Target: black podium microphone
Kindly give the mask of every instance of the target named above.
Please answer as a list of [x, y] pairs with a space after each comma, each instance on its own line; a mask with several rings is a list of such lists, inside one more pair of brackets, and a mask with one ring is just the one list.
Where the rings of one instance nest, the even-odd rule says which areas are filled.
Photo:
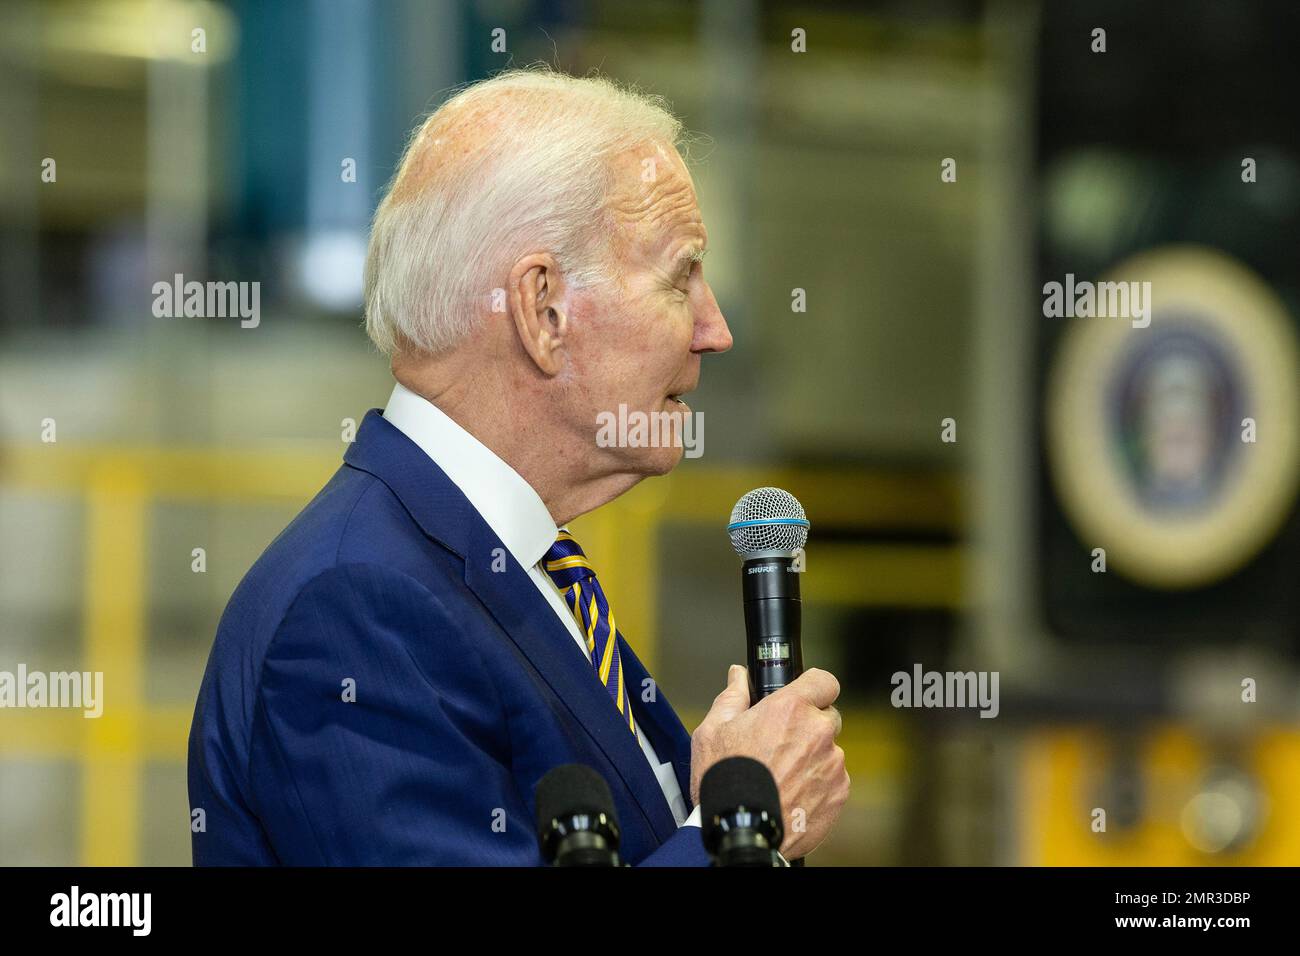
[[717, 867], [776, 867], [784, 865], [778, 853], [784, 834], [778, 788], [768, 768], [758, 761], [749, 757], [737, 756], [720, 760], [706, 771], [700, 783], [701, 833], [705, 848]]
[[605, 780], [592, 768], [577, 763], [554, 767], [539, 781], [536, 791], [536, 823], [540, 849], [546, 862], [556, 866], [589, 867], [617, 867], [621, 865], [618, 853], [620, 834], [613, 798]]
[[727, 528], [734, 549], [742, 559], [742, 593], [747, 642], [747, 657], [751, 705], [795, 680], [802, 672], [800, 574], [794, 560], [807, 542], [810, 524], [800, 503], [789, 492], [773, 487], [761, 487], [744, 494], [733, 508]]

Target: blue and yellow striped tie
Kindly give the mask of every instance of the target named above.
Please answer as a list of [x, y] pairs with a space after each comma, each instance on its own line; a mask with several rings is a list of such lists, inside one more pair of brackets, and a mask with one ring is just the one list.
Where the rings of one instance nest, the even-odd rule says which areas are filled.
[[556, 585], [565, 596], [585, 637], [589, 656], [598, 677], [606, 687], [629, 729], [636, 735], [629, 695], [622, 670], [614, 616], [595, 574], [582, 549], [567, 531], [561, 531], [556, 541], [544, 555], [543, 566]]

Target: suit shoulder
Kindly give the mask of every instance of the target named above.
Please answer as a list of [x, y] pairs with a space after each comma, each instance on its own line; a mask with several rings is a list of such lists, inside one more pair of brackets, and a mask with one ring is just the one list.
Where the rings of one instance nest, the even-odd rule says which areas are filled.
[[[235, 722], [246, 720], [251, 710], [252, 692], [267, 649], [279, 625], [298, 596], [314, 580], [341, 563], [340, 554], [348, 550], [348, 539], [356, 534], [400, 540], [403, 532], [397, 520], [376, 523], [374, 515], [392, 507], [381, 502], [392, 493], [375, 477], [344, 465], [268, 546], [243, 577], [232, 594], [221, 617], [210, 654], [200, 698], [222, 697]], [[363, 508], [372, 512], [359, 533], [353, 522], [354, 515]]]
[[320, 573], [336, 564], [354, 512], [366, 501], [386, 492], [386, 488], [374, 477], [344, 465], [317, 494], [271, 542], [240, 581], [229, 602], [218, 632], [232, 626], [255, 631], [273, 628], [299, 591]]
[[381, 479], [345, 464], [261, 554], [235, 589], [219, 622], [208, 670], [220, 672], [225, 682], [236, 676], [243, 690], [259, 670], [270, 641], [293, 604], [314, 580], [331, 577], [327, 572], [347, 566], [366, 566], [415, 581], [432, 595], [443, 595], [463, 584], [463, 570], [456, 569], [459, 559], [426, 536], [398, 498]]

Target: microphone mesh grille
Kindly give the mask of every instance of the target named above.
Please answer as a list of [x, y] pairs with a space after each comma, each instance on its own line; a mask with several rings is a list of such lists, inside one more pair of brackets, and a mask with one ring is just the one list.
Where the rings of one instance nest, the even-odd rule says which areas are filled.
[[746, 493], [736, 504], [729, 519], [728, 532], [734, 549], [742, 557], [758, 551], [794, 551], [806, 545], [809, 526], [803, 507], [793, 495], [781, 489], [773, 487], [761, 487]]

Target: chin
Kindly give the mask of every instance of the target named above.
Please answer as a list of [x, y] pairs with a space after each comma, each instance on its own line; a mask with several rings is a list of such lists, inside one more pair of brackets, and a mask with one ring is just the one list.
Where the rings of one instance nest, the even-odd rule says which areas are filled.
[[680, 447], [662, 447], [646, 450], [654, 453], [653, 457], [646, 458], [638, 462], [638, 472], [648, 477], [655, 476], [663, 476], [669, 474], [681, 461], [684, 449]]

